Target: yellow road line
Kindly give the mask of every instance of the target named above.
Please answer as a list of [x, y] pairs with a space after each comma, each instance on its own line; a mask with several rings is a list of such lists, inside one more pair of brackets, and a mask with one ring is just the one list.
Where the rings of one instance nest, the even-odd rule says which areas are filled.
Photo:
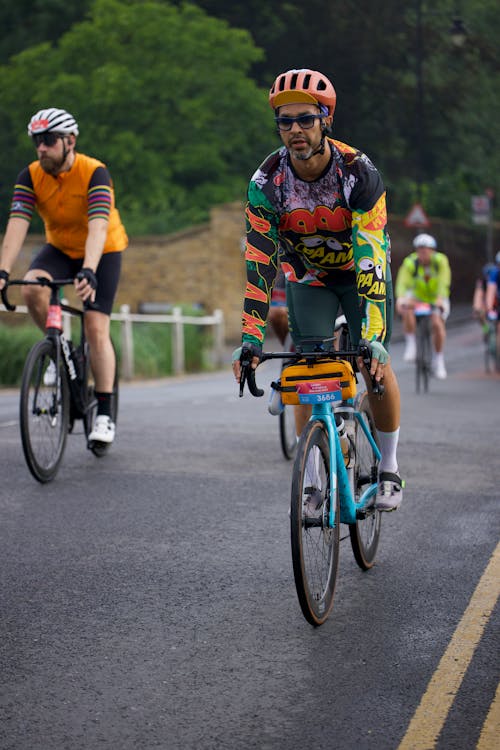
[[[479, 582], [467, 608], [436, 670], [400, 744], [398, 750], [432, 750], [435, 745], [466, 672], [498, 597], [500, 577], [500, 542], [496, 548]], [[482, 750], [487, 750], [490, 745], [485, 745]]]
[[480, 735], [476, 750], [494, 750], [499, 747], [500, 729], [500, 682], [494, 699], [491, 705]]

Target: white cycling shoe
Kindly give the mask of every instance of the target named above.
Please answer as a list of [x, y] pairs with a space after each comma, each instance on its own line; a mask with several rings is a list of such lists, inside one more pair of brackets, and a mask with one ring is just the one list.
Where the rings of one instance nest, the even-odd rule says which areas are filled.
[[88, 438], [89, 441], [94, 441], [108, 444], [112, 443], [115, 437], [115, 425], [109, 416], [105, 415], [98, 415], [96, 418], [93, 429]]
[[433, 373], [437, 379], [443, 380], [447, 378], [447, 373], [444, 361], [441, 355], [441, 357], [436, 356], [436, 358], [433, 364]]
[[416, 343], [415, 339], [407, 339], [404, 353], [403, 357], [403, 361], [410, 363], [415, 362], [416, 358]]
[[403, 489], [405, 485], [404, 480], [402, 480], [398, 473], [390, 472], [380, 472], [378, 488], [375, 506], [376, 510], [388, 512], [395, 510], [400, 507], [403, 497]]

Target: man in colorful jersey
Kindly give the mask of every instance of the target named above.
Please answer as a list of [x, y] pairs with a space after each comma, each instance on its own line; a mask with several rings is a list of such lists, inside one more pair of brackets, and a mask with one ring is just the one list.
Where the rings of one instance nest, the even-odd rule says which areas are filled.
[[[63, 110], [51, 108], [36, 112], [27, 126], [39, 158], [21, 171], [17, 180], [0, 258], [0, 289], [4, 285], [24, 243], [35, 207], [45, 223], [46, 242], [32, 262], [24, 279], [33, 280], [41, 276], [52, 278], [75, 277], [75, 292], [83, 302], [85, 310], [85, 329], [88, 341], [98, 403], [97, 418], [88, 440], [111, 443], [115, 434], [115, 426], [111, 418], [111, 400], [116, 364], [110, 336], [110, 316], [120, 274], [122, 251], [128, 246], [128, 239], [114, 203], [114, 192], [108, 169], [100, 161], [76, 152], [76, 141], [79, 131], [74, 116]], [[22, 287], [26, 303], [36, 324], [44, 331], [50, 290], [34, 286]], [[45, 373], [46, 383], [55, 378], [55, 367]]]
[[[269, 99], [283, 146], [267, 157], [250, 181], [246, 210], [247, 230], [246, 256], [247, 282], [244, 304], [242, 342], [252, 347], [256, 367], [264, 339], [267, 314], [279, 259], [285, 275], [290, 332], [296, 345], [306, 340], [331, 337], [340, 304], [349, 324], [352, 340], [356, 344], [361, 336], [371, 342], [373, 356], [370, 374], [386, 385], [383, 398], [370, 396], [382, 450], [377, 505], [380, 510], [395, 510], [402, 501], [402, 485], [396, 457], [400, 419], [399, 389], [387, 352], [392, 316], [385, 199], [385, 191], [379, 174], [367, 156], [352, 147], [328, 137], [336, 102], [335, 90], [330, 81], [320, 72], [302, 69], [279, 74], [270, 91]], [[308, 407], [300, 406], [296, 415], [298, 435], [309, 417]], [[240, 379], [239, 353], [236, 349], [233, 367], [236, 379]]]
[[449, 262], [446, 255], [437, 251], [437, 242], [430, 234], [422, 233], [415, 237], [413, 243], [414, 251], [403, 260], [397, 275], [395, 288], [396, 294], [396, 310], [402, 318], [406, 343], [404, 355], [404, 360], [408, 362], [415, 361], [416, 353], [416, 325], [414, 307], [416, 303], [424, 303], [432, 305], [432, 331], [434, 352], [433, 363], [433, 373], [439, 379], [446, 379], [447, 375], [444, 359], [444, 347], [446, 336], [445, 322], [449, 314], [450, 308], [449, 297], [450, 293], [451, 273]]

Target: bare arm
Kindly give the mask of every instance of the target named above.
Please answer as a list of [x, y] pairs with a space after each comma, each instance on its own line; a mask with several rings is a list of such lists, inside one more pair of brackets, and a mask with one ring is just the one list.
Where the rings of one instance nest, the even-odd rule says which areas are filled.
[[497, 284], [494, 282], [488, 282], [486, 290], [486, 312], [494, 311], [495, 307], [495, 303], [497, 292]]
[[[0, 260], [0, 269], [4, 270], [10, 273], [25, 240], [29, 226], [29, 222], [24, 219], [15, 217], [17, 218], [10, 218], [7, 225], [3, 242]], [[4, 281], [0, 278], [0, 288], [4, 287]]]

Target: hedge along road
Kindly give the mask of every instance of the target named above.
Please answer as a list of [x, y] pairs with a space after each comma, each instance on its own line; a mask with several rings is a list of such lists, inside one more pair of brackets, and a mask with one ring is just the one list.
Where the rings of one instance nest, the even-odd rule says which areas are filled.
[[[498, 680], [498, 555], [498, 378], [483, 376], [479, 326], [470, 324], [450, 330], [447, 349], [448, 381], [432, 381], [429, 395], [415, 395], [412, 366], [402, 364], [402, 345], [396, 342], [392, 354], [401, 385], [403, 404], [400, 464], [408, 485], [402, 509], [385, 517], [377, 566], [366, 574], [357, 569], [347, 540], [343, 541], [335, 605], [329, 622], [315, 631], [303, 619], [296, 599], [291, 566], [287, 509], [291, 466], [280, 455], [277, 420], [267, 414], [266, 399], [238, 398], [230, 370], [216, 374], [123, 386], [117, 443], [105, 459], [97, 460], [85, 448], [82, 434], [70, 436], [64, 464], [55, 482], [41, 487], [31, 478], [23, 460], [17, 421], [18, 395], [12, 391], [0, 394], [1, 484], [0, 516], [1, 616], [1, 748], [67, 750], [103, 748], [231, 749], [376, 748], [492, 748], [499, 703], [494, 701]], [[259, 382], [267, 387], [274, 373], [268, 362], [259, 371]]]

